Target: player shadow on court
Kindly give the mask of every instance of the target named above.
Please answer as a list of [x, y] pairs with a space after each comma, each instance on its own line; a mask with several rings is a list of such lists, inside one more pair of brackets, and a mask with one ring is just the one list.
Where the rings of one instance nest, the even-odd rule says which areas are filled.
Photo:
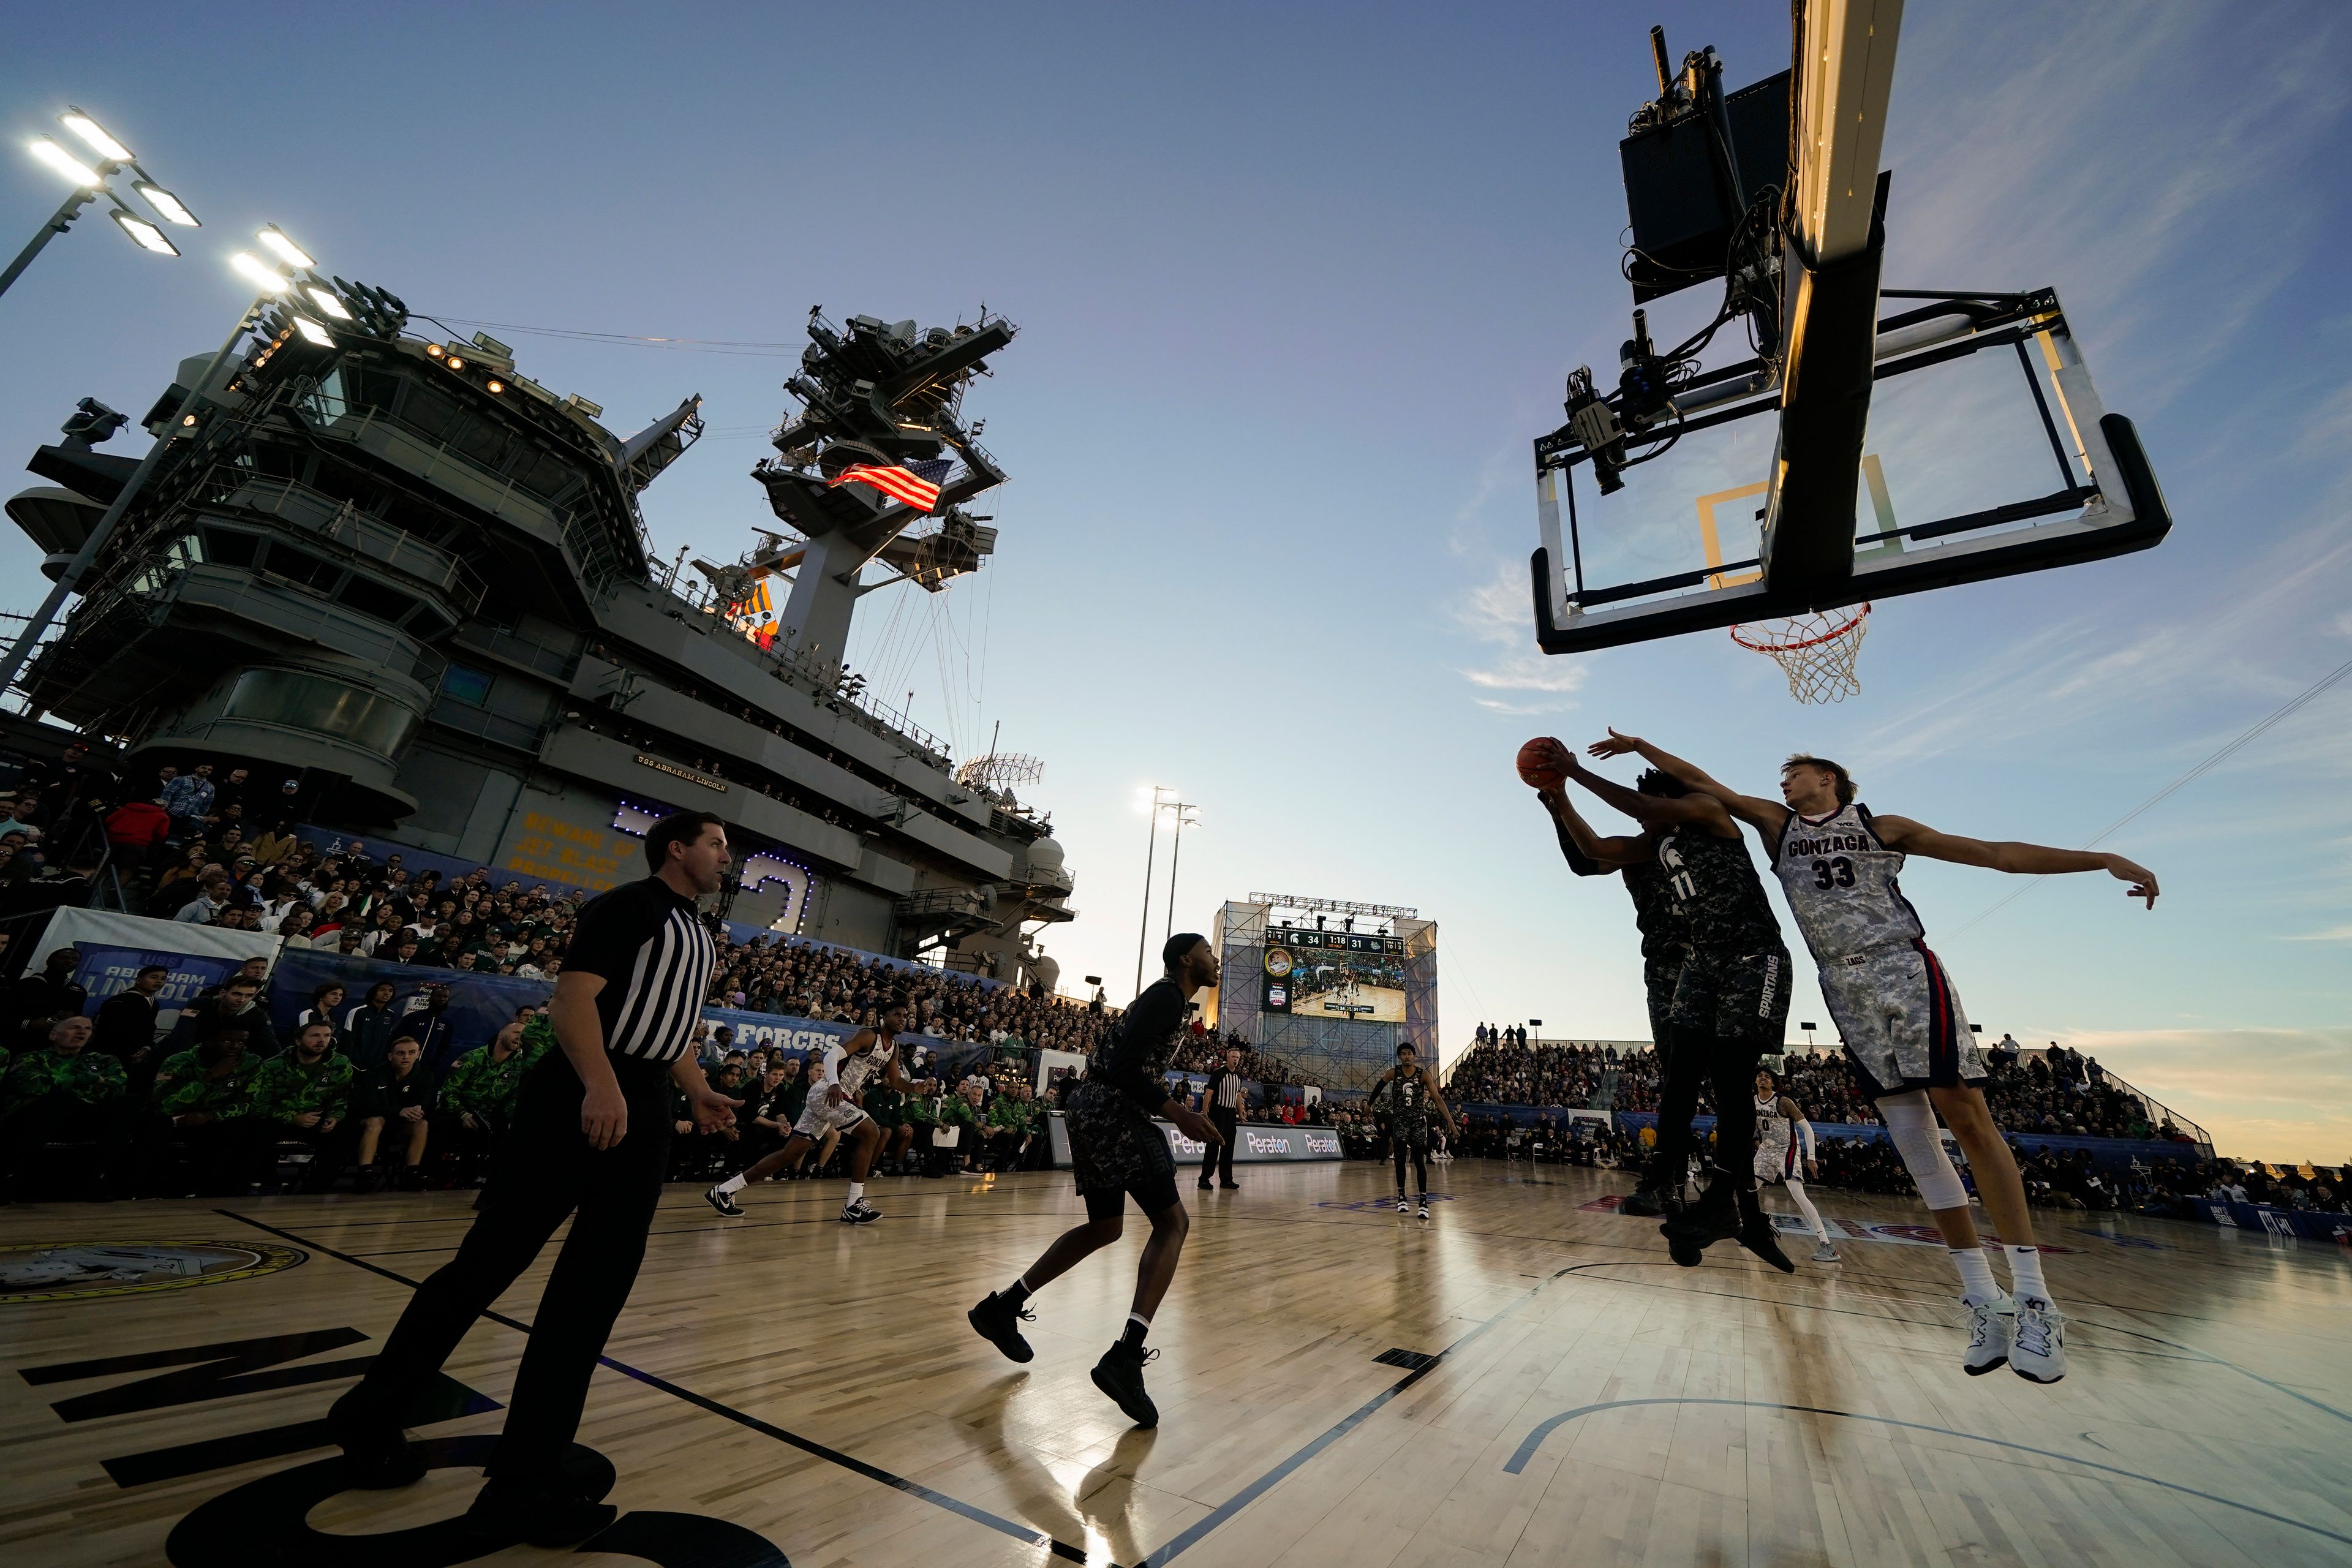
[[971, 1433], [975, 1451], [1003, 1481], [1010, 1496], [1022, 1500], [1017, 1518], [1061, 1542], [1076, 1545], [1096, 1537], [1107, 1543], [1113, 1562], [1142, 1562], [1150, 1550], [1139, 1537], [1133, 1510], [1135, 1475], [1155, 1443], [1159, 1428], [1129, 1428], [1116, 1438], [1110, 1455], [1084, 1474], [1066, 1505], [1061, 1500], [1063, 1485], [1046, 1466], [1033, 1458], [1020, 1439], [1007, 1436], [1003, 1420], [1011, 1397], [1029, 1382], [1027, 1372], [1007, 1374], [986, 1386], [962, 1413], [957, 1424]]

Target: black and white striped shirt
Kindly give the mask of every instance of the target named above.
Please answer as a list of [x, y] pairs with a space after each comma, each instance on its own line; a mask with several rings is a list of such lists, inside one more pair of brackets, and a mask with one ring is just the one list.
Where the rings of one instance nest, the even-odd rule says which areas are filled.
[[715, 966], [716, 948], [692, 901], [677, 894], [657, 878], [648, 878], [601, 895], [583, 910], [565, 957], [565, 972], [594, 974], [606, 982], [595, 1000], [608, 1053], [657, 1062], [671, 1061], [687, 1053]]

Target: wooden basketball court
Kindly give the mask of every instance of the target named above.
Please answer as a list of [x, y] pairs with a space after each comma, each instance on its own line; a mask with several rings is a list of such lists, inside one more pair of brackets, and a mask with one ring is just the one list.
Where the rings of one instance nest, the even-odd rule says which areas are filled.
[[[1905, 1240], [1912, 1205], [1822, 1193], [1845, 1259], [1783, 1277], [1720, 1247], [1695, 1271], [1670, 1265], [1652, 1224], [1608, 1212], [1618, 1173], [1446, 1165], [1432, 1222], [1398, 1217], [1385, 1202], [1385, 1166], [1245, 1166], [1241, 1192], [1184, 1194], [1196, 1216], [1182, 1269], [1153, 1335], [1160, 1428], [1135, 1432], [1086, 1378], [1122, 1319], [1140, 1233], [1038, 1298], [1034, 1363], [1015, 1368], [970, 1331], [961, 1314], [1081, 1212], [1064, 1174], [873, 1184], [885, 1223], [856, 1230], [835, 1223], [838, 1184], [771, 1185], [743, 1194], [749, 1218], [720, 1221], [684, 1185], [667, 1194], [642, 1277], [592, 1393], [582, 1440], [612, 1464], [622, 1520], [586, 1558], [684, 1565], [1184, 1563], [1186, 1568], [1639, 1563], [2292, 1564], [2352, 1562], [2352, 1250], [2179, 1223], [2050, 1215], [2051, 1279], [2071, 1312], [2071, 1374], [2055, 1387], [1963, 1375], [1953, 1280], [1941, 1250]], [[340, 1463], [315, 1424], [468, 1223], [465, 1194], [17, 1207], [5, 1212], [0, 1542], [22, 1563], [453, 1563], [473, 1559], [445, 1524], [470, 1498], [546, 1274], [537, 1267], [466, 1340], [431, 1398], [446, 1417], [418, 1428], [446, 1466], [403, 1493], [338, 1492]], [[47, 1300], [24, 1268], [35, 1248], [72, 1243], [184, 1248], [205, 1282], [133, 1279]], [[486, 1562], [553, 1557], [518, 1547]]]

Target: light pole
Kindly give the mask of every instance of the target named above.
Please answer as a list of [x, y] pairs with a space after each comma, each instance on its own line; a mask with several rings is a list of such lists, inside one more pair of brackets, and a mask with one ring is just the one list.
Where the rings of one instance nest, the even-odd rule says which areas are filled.
[[176, 258], [180, 253], [156, 224], [132, 211], [107, 182], [124, 168], [132, 172], [131, 189], [164, 221], [181, 226], [202, 226], [193, 214], [173, 193], [154, 182], [139, 164], [134, 154], [79, 109], [71, 107], [58, 118], [65, 127], [99, 155], [95, 165], [83, 162], [65, 147], [47, 136], [36, 138], [28, 146], [36, 158], [73, 183], [74, 190], [0, 276], [0, 293], [4, 293], [54, 237], [68, 230], [85, 206], [102, 194], [113, 204], [110, 216], [130, 239], [150, 252]]
[[[196, 410], [247, 331], [272, 301], [290, 292], [294, 281], [245, 252], [231, 258], [233, 268], [258, 290], [156, 440], [84, 542], [0, 664], [0, 696], [13, 687], [44, 633], [90, 566], [166, 450], [194, 428]], [[273, 226], [260, 232], [262, 240], [313, 280], [304, 290], [329, 314], [346, 319], [350, 313], [325, 289], [315, 286], [314, 262]], [[331, 346], [333, 340], [319, 323], [306, 316], [289, 311], [304, 338], [316, 346]]]
[[1173, 906], [1176, 899], [1177, 878], [1181, 860], [1181, 847], [1182, 831], [1187, 825], [1198, 826], [1197, 806], [1188, 803], [1176, 802], [1171, 804], [1176, 819], [1174, 842], [1171, 854], [1171, 889], [1166, 910], [1167, 928], [1163, 933], [1163, 940], [1172, 936]]
[[1150, 818], [1150, 832], [1148, 838], [1147, 868], [1139, 934], [1139, 948], [1135, 984], [1137, 994], [1140, 993], [1145, 947], [1148, 942], [1149, 898], [1156, 845], [1157, 822], [1160, 810], [1172, 801], [1181, 798], [1181, 791], [1155, 784], [1150, 786], [1148, 804], [1139, 790], [1138, 805], [1147, 810]]

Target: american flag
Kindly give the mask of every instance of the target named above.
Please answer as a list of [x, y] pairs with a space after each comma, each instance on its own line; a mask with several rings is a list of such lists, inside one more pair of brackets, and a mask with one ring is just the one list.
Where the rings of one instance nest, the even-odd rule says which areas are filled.
[[848, 468], [829, 482], [832, 487], [851, 482], [863, 483], [917, 510], [928, 512], [936, 505], [940, 492], [940, 484], [953, 465], [949, 459], [918, 461], [905, 466], [863, 464]]

